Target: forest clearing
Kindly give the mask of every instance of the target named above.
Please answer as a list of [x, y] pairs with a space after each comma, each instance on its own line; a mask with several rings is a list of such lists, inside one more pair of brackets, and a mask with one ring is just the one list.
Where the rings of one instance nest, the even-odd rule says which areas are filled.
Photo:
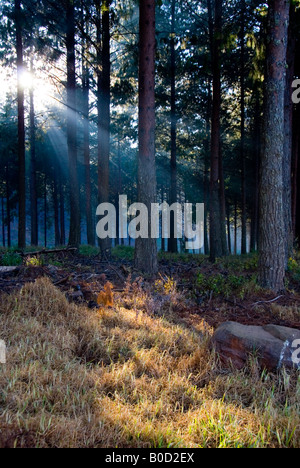
[[200, 463], [199, 448], [300, 448], [300, 131], [300, 0], [59, 0], [0, 0], [0, 448], [101, 448], [100, 463]]

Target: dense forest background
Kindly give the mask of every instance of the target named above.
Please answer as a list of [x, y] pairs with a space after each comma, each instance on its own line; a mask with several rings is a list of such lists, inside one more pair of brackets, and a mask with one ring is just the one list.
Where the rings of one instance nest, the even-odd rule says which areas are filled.
[[[3, 246], [24, 248], [26, 244], [49, 246], [96, 244], [96, 208], [99, 202], [109, 201], [117, 205], [119, 194], [127, 194], [130, 204], [138, 199], [137, 165], [138, 143], [139, 54], [139, 2], [132, 0], [113, 1], [109, 0], [66, 0], [58, 3], [50, 0], [2, 1], [0, 27], [1, 88], [0, 127], [0, 159], [1, 242]], [[259, 239], [259, 179], [264, 128], [266, 53], [270, 31], [268, 20], [268, 4], [256, 0], [206, 1], [180, 0], [161, 0], [156, 2], [156, 172], [158, 201], [205, 203], [204, 253], [213, 258], [231, 253], [244, 253], [257, 250]], [[288, 238], [300, 238], [300, 203], [298, 190], [299, 120], [300, 106], [292, 102], [293, 82], [299, 75], [299, 20], [298, 1], [290, 4], [284, 119], [285, 123], [285, 207]], [[162, 239], [159, 244], [160, 249], [174, 252], [185, 248], [171, 236], [169, 242]], [[132, 243], [130, 239], [116, 239], [115, 244]]]

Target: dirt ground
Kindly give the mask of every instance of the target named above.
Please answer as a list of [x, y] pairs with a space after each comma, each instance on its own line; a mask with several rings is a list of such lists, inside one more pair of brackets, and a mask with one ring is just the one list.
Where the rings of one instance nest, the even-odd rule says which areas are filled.
[[[97, 297], [108, 281], [113, 285], [115, 295], [122, 296], [128, 282], [133, 283], [138, 282], [140, 288], [146, 288], [156, 294], [156, 280], [163, 282], [170, 278], [176, 285], [180, 298], [173, 307], [173, 312], [180, 319], [192, 327], [196, 327], [200, 323], [206, 322], [209, 327], [216, 328], [222, 323], [228, 321], [233, 321], [248, 325], [256, 325], [275, 324], [300, 329], [300, 288], [298, 283], [291, 279], [288, 291], [277, 297], [273, 294], [265, 291], [248, 290], [244, 297], [240, 297], [239, 290], [228, 295], [224, 295], [222, 290], [218, 293], [210, 291], [200, 293], [197, 287], [196, 275], [200, 274], [204, 277], [212, 277], [216, 275], [227, 277], [231, 272], [222, 265], [211, 265], [206, 259], [186, 261], [180, 261], [166, 258], [160, 259], [159, 274], [155, 279], [146, 279], [133, 269], [133, 262], [125, 259], [113, 259], [109, 261], [104, 261], [98, 256], [88, 256], [66, 252], [51, 256], [50, 262], [48, 256], [42, 256], [42, 265], [31, 265], [31, 257], [25, 258], [23, 266], [18, 266], [12, 271], [0, 271], [0, 295], [11, 292], [41, 277], [49, 277], [55, 286], [65, 293], [70, 302], [82, 303], [91, 308], [97, 308]], [[250, 277], [253, 271], [241, 271], [237, 275]]]

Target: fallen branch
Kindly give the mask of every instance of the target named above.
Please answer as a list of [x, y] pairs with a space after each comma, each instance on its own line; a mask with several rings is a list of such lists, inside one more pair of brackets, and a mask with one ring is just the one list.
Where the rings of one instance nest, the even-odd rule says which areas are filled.
[[70, 248], [60, 249], [50, 250], [46, 250], [46, 249], [34, 252], [30, 252], [26, 253], [23, 252], [19, 253], [22, 257], [26, 257], [42, 255], [48, 255], [61, 253], [65, 253], [78, 252], [78, 250], [77, 248], [69, 247]]
[[251, 307], [253, 307], [260, 304], [268, 304], [276, 302], [278, 300], [284, 296], [282, 295], [279, 296], [272, 300], [268, 301], [260, 301], [253, 304], [252, 305]]

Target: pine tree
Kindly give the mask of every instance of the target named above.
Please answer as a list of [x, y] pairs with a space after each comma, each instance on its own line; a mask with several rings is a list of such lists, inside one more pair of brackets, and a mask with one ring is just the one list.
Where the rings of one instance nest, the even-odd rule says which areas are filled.
[[[140, 0], [140, 33], [139, 56], [139, 154], [138, 177], [138, 202], [142, 203], [148, 208], [149, 216], [149, 224], [151, 227], [151, 204], [156, 202], [156, 178], [155, 155], [155, 41], [155, 0]], [[156, 239], [151, 238], [150, 228], [147, 239], [138, 238], [136, 241], [135, 258], [135, 265], [137, 269], [149, 274], [155, 274], [158, 268], [157, 261], [157, 246]]]
[[262, 287], [278, 292], [284, 290], [284, 285], [286, 258], [286, 232], [284, 220], [283, 189], [284, 134], [284, 112], [286, 77], [286, 59], [290, 2], [286, 0], [269, 0], [267, 44], [267, 60], [265, 84], [265, 100], [263, 146], [261, 168], [260, 193], [260, 222], [259, 273], [259, 282]]

